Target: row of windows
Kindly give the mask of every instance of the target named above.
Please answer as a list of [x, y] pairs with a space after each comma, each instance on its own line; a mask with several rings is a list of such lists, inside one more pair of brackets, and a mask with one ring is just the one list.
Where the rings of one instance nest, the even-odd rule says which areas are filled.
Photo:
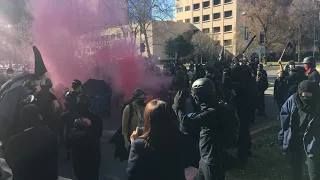
[[[202, 3], [202, 7], [205, 8], [209, 8], [210, 6], [210, 1], [206, 1]], [[193, 10], [199, 10], [200, 8], [200, 3], [196, 3], [198, 4], [193, 4]], [[213, 0], [213, 5], [216, 6], [221, 4], [221, 0]], [[179, 7], [181, 8], [177, 8], [177, 13], [183, 12], [183, 7]], [[190, 11], [191, 7], [190, 9], [190, 6], [186, 6], [185, 8], [184, 6], [184, 11]], [[230, 3], [233, 1], [231, 0], [224, 0], [224, 3]]]
[[[225, 26], [224, 27], [224, 32], [232, 32], [232, 25], [227, 25]], [[216, 26], [218, 27], [213, 27], [213, 33], [219, 33], [221, 30], [220, 26]], [[210, 28], [205, 28], [201, 31], [204, 33], [210, 33]]]
[[[221, 19], [221, 14], [220, 12], [218, 13], [214, 13], [213, 16], [213, 20], [217, 20]], [[225, 11], [224, 13], [224, 17], [227, 18], [231, 18], [232, 16], [232, 11]], [[203, 15], [202, 17], [202, 21], [209, 21], [210, 19], [210, 15]], [[200, 16], [196, 16], [198, 17], [193, 17], [193, 23], [199, 23], [200, 21]], [[186, 24], [187, 23], [190, 23], [190, 19], [185, 19]], [[183, 20], [177, 20], [177, 22], [183, 22]]]

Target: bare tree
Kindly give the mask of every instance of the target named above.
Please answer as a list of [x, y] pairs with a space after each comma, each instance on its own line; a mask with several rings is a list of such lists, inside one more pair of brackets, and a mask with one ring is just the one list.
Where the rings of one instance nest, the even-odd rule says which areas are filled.
[[158, 36], [164, 34], [164, 33], [169, 30], [164, 28], [157, 29], [151, 33], [149, 32], [151, 28], [151, 26], [155, 20], [169, 20], [173, 18], [173, 16], [174, 2], [173, 2], [169, 0], [125, 0], [127, 4], [128, 12], [129, 19], [131, 24], [138, 24], [138, 26], [134, 26], [135, 28], [133, 29], [134, 34], [138, 34], [139, 33], [143, 36], [146, 46], [149, 59], [151, 58], [150, 44], [149, 40], [151, 35], [152, 36]]
[[[293, 42], [298, 45], [298, 56], [300, 60], [301, 54], [301, 47], [310, 45], [313, 41], [315, 32], [315, 30], [319, 29], [320, 25], [320, 21], [319, 16], [320, 9], [316, 4], [316, 3], [310, 0], [293, 0], [289, 8], [288, 14], [289, 14], [290, 21], [293, 35], [292, 36]], [[315, 44], [319, 46], [319, 43]]]
[[220, 49], [218, 48], [219, 44], [219, 41], [214, 41], [215, 37], [211, 34], [205, 34], [201, 32], [198, 32], [192, 36], [191, 42], [194, 47], [194, 52], [196, 56], [200, 57], [201, 61], [201, 63], [203, 58], [207, 58], [208, 59], [213, 58], [213, 56], [217, 54]]
[[264, 36], [264, 48], [266, 55], [270, 49], [278, 50], [276, 49], [281, 48], [286, 44], [287, 39], [292, 35], [288, 32], [289, 25], [287, 14], [287, 7], [283, 4], [281, 0], [243, 0], [245, 5], [243, 6], [246, 13], [245, 21], [246, 21], [249, 32], [254, 33], [258, 35], [263, 32]]

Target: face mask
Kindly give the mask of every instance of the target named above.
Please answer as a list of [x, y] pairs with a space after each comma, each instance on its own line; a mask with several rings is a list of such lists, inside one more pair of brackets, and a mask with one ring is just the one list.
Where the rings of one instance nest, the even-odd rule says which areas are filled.
[[140, 99], [136, 99], [138, 100], [136, 101], [138, 105], [143, 106], [141, 105], [145, 105], [145, 98], [138, 98]]

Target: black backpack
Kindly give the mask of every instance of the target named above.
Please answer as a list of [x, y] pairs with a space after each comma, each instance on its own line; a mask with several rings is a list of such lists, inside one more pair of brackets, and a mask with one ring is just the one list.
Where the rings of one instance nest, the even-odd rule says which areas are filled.
[[[125, 146], [124, 138], [122, 134], [122, 124], [120, 127], [113, 136], [110, 140], [109, 143], [114, 144], [115, 146], [114, 156], [115, 158], [119, 158], [122, 163], [124, 160], [128, 160], [129, 153]], [[127, 105], [129, 105], [129, 115], [128, 126], [128, 130], [129, 134], [128, 135], [130, 138], [131, 127], [131, 123], [134, 111], [133, 110], [133, 104], [131, 103], [127, 103], [122, 106], [121, 115], [122, 115], [124, 110]], [[122, 122], [122, 117], [121, 120]]]

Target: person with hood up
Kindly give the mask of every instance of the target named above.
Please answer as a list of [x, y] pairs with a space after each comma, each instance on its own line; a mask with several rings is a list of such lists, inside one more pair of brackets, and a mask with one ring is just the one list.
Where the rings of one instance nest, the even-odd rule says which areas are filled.
[[303, 173], [303, 165], [306, 158], [310, 180], [318, 180], [320, 177], [320, 154], [317, 150], [319, 148], [316, 141], [320, 136], [319, 130], [320, 126], [319, 105], [317, 101], [319, 97], [319, 87], [314, 81], [304, 80], [299, 84], [297, 92], [291, 96], [289, 98], [282, 107], [280, 114], [281, 130], [278, 136], [279, 144], [283, 146], [284, 152], [290, 154], [290, 161], [292, 169], [292, 174], [293, 180], [301, 180]]
[[39, 107], [33, 104], [30, 104], [23, 107], [21, 111], [21, 119], [22, 127], [23, 131], [18, 134], [13, 136], [6, 144], [4, 151], [5, 159], [7, 163], [12, 170], [13, 176], [13, 180], [56, 180], [58, 177], [58, 141], [55, 134], [48, 128], [42, 125], [41, 121], [42, 119]]
[[308, 75], [308, 80], [310, 80], [315, 81], [319, 86], [320, 77], [319, 73], [316, 69], [316, 62], [314, 57], [309, 56], [309, 57], [304, 58], [303, 62], [304, 66], [303, 66], [306, 72], [307, 77]]
[[200, 113], [196, 113], [190, 117], [186, 114], [185, 109], [185, 105], [187, 94], [186, 90], [180, 90], [177, 94], [174, 99], [174, 103], [172, 107], [176, 114], [181, 124], [187, 129], [197, 128], [201, 128], [200, 134], [199, 145], [200, 153], [201, 159], [200, 157], [197, 179], [200, 180], [224, 180], [226, 170], [221, 159], [223, 153], [223, 149], [220, 145], [221, 141], [224, 141], [220, 137], [222, 136], [224, 129], [221, 125], [221, 119], [217, 110], [218, 106], [218, 102], [215, 96], [214, 83], [210, 79], [206, 78], [200, 78], [193, 83], [191, 91], [191, 94], [197, 105], [201, 107]]
[[56, 97], [53, 93], [49, 92], [52, 87], [52, 81], [48, 78], [43, 82], [40, 84], [41, 89], [36, 95], [36, 103], [40, 109], [42, 116], [44, 120], [45, 125], [47, 125], [52, 131], [57, 132], [58, 132], [57, 126], [58, 128], [58, 123], [57, 121], [58, 117], [56, 117], [58, 110], [59, 112], [60, 106]]

